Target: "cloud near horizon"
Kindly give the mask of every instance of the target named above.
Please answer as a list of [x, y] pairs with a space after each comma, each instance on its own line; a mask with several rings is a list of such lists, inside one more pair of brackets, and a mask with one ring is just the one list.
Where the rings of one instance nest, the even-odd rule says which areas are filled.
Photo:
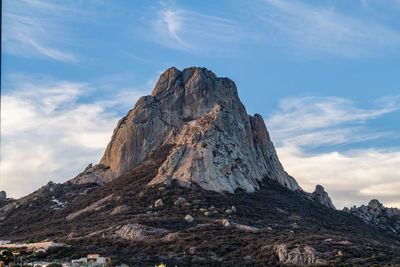
[[[270, 116], [267, 120], [267, 126], [276, 145], [279, 157], [286, 170], [295, 177], [301, 186], [307, 191], [312, 192], [317, 184], [323, 185], [337, 208], [368, 203], [371, 199], [376, 198], [389, 207], [400, 207], [400, 182], [400, 148], [380, 148], [372, 147], [360, 149], [346, 149], [338, 150], [337, 145], [350, 144], [378, 139], [382, 137], [389, 138], [396, 138], [396, 134], [389, 132], [382, 132], [366, 127], [366, 122], [388, 113], [400, 111], [399, 97], [383, 98], [379, 100], [382, 105], [367, 109], [357, 108], [353, 102], [346, 99], [335, 97], [300, 97], [283, 99], [280, 104], [280, 109]], [[320, 147], [330, 148], [318, 151]]]
[[[11, 91], [2, 95], [1, 103], [2, 108], [1, 117], [2, 123], [1, 154], [1, 171], [0, 188], [12, 197], [21, 197], [39, 188], [51, 180], [55, 182], [62, 182], [78, 174], [89, 162], [97, 163], [102, 155], [114, 128], [120, 117], [116, 110], [122, 108], [128, 111], [140, 96], [145, 93], [129, 89], [118, 89], [113, 97], [105, 99], [93, 97], [96, 93], [95, 85], [66, 81], [60, 81], [43, 78], [20, 76], [13, 77], [13, 87]], [[82, 101], [86, 97], [91, 98], [89, 103]]]

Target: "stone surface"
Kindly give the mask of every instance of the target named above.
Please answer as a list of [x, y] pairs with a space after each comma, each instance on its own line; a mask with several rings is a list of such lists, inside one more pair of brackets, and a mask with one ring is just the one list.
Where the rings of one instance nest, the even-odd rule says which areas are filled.
[[7, 196], [5, 191], [0, 191], [0, 201], [4, 200], [8, 197]]
[[150, 227], [135, 223], [131, 224], [128, 224], [123, 226], [115, 232], [116, 236], [123, 239], [129, 240], [140, 241], [144, 241], [168, 232], [167, 230], [159, 228]]
[[188, 222], [190, 222], [190, 223], [194, 221], [194, 218], [190, 215], [186, 215], [184, 219]]
[[285, 172], [278, 158], [262, 117], [257, 114], [253, 116], [248, 115], [238, 96], [234, 82], [227, 78], [219, 78], [212, 72], [204, 68], [193, 67], [180, 71], [175, 68], [170, 68], [161, 75], [151, 95], [140, 98], [133, 109], [119, 121], [100, 163], [104, 166], [111, 167], [102, 173], [102, 181], [107, 182], [133, 168], [138, 164], [156, 148], [165, 144], [175, 144], [167, 159], [158, 170], [158, 175], [148, 184], [168, 183], [174, 180], [185, 187], [195, 183], [205, 189], [221, 192], [225, 191], [232, 192], [239, 187], [250, 193], [259, 188], [258, 181], [266, 178], [276, 180], [282, 185], [292, 190], [301, 190], [296, 181]]
[[103, 164], [98, 164], [94, 166], [91, 165], [93, 164], [89, 164], [83, 172], [79, 174], [74, 178], [70, 180], [72, 183], [81, 184], [90, 183], [103, 184], [104, 180], [104, 177], [109, 167]]
[[322, 204], [323, 205], [330, 208], [335, 209], [335, 208], [327, 192], [325, 191], [323, 186], [319, 185], [317, 185], [314, 192], [311, 194], [312, 198], [316, 200]]
[[186, 203], [186, 199], [182, 197], [179, 197], [174, 203], [175, 206], [178, 206], [183, 204]]
[[382, 203], [380, 203], [377, 199], [373, 199], [366, 205], [362, 205], [359, 207], [354, 206], [350, 208], [344, 207], [343, 211], [355, 215], [360, 218], [366, 223], [374, 226], [378, 228], [386, 230], [400, 236], [400, 210], [396, 208], [388, 208], [384, 207]]
[[286, 244], [275, 245], [274, 250], [279, 259], [280, 262], [285, 264], [304, 265], [310, 265], [314, 264], [323, 265], [327, 265], [327, 261], [320, 258], [320, 253], [316, 251], [313, 247], [305, 245], [305, 246], [298, 246], [292, 249], [288, 249]]
[[154, 207], [160, 207], [164, 205], [163, 201], [161, 200], [163, 199], [157, 199], [154, 204]]

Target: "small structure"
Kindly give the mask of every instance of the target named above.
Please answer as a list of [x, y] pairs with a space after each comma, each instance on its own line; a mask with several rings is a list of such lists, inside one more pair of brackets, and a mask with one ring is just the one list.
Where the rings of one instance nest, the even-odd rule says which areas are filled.
[[86, 258], [82, 258], [73, 260], [71, 261], [72, 267], [81, 266], [103, 266], [107, 265], [110, 261], [110, 258], [106, 257], [102, 257], [98, 254], [88, 254]]
[[8, 244], [12, 243], [11, 242], [10, 240], [0, 240], [0, 246]]

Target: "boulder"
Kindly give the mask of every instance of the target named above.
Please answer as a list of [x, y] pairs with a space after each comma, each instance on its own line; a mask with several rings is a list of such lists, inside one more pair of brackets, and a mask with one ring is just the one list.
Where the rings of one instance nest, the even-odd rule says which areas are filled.
[[163, 201], [161, 200], [163, 199], [157, 199], [154, 204], [154, 207], [160, 207], [164, 205]]
[[186, 215], [184, 219], [188, 222], [191, 223], [195, 220], [194, 219], [191, 215]]

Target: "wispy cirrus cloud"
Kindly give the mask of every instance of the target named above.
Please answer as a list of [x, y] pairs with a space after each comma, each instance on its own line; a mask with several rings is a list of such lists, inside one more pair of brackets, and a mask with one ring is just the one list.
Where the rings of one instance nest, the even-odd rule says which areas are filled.
[[[290, 98], [282, 100], [277, 111], [267, 119], [267, 124], [273, 139], [276, 144], [279, 156], [286, 170], [297, 179], [302, 187], [307, 191], [313, 191], [316, 184], [323, 184], [337, 207], [341, 207], [368, 202], [371, 198], [379, 198], [385, 205], [400, 207], [400, 195], [393, 192], [399, 188], [400, 170], [400, 148], [384, 148], [368, 147], [361, 149], [344, 149], [338, 150], [338, 145], [359, 143], [381, 138], [399, 138], [398, 133], [381, 131], [367, 127], [368, 121], [375, 119], [386, 114], [400, 111], [399, 96], [379, 98], [374, 106], [367, 109], [358, 107], [351, 100], [335, 97], [308, 97]], [[318, 152], [318, 148], [322, 146], [329, 147], [330, 149]]]
[[256, 11], [257, 15], [260, 20], [264, 22], [265, 29], [276, 39], [277, 45], [281, 43], [298, 51], [296, 52], [304, 51], [310, 54], [326, 53], [334, 55], [339, 55], [349, 57], [359, 57], [390, 50], [395, 51], [400, 47], [400, 33], [396, 30], [384, 25], [373, 19], [347, 15], [337, 10], [334, 5], [325, 6], [324, 3], [310, 4], [303, 1], [262, 0]]
[[37, 0], [27, 0], [23, 1], [5, 1], [3, 8], [3, 19], [4, 23], [3, 28], [4, 29], [2, 42], [3, 42], [4, 51], [14, 55], [26, 57], [34, 57], [45, 58], [65, 62], [73, 62], [77, 61], [77, 55], [65, 48], [65, 44], [70, 41], [70, 36], [66, 33], [66, 29], [62, 24], [62, 19], [71, 16], [78, 11], [63, 6]]
[[279, 105], [279, 111], [275, 112], [268, 120], [269, 127], [273, 130], [273, 134], [280, 137], [281, 142], [288, 144], [295, 144], [299, 146], [313, 147], [325, 144], [329, 144], [333, 145], [358, 142], [370, 140], [394, 134], [388, 132], [376, 131], [365, 128], [366, 122], [388, 113], [400, 110], [400, 96], [390, 96], [376, 100], [376, 106], [369, 109], [359, 108], [351, 100], [337, 97], [297, 97], [283, 99]]
[[[223, 17], [210, 15], [191, 10], [178, 7], [176, 4], [161, 2], [157, 12], [155, 12], [155, 17], [151, 18], [153, 22], [151, 25], [151, 30], [154, 34], [152, 40], [162, 45], [178, 50], [193, 52], [213, 52], [217, 51], [222, 53], [227, 50], [232, 49], [232, 43], [238, 43], [246, 41], [250, 41], [256, 37], [246, 26], [236, 21]], [[226, 45], [230, 43], [230, 47]]]
[[[112, 131], [121, 115], [116, 111], [122, 109], [124, 113], [131, 108], [136, 101], [144, 92], [129, 88], [119, 88], [114, 86], [113, 94], [106, 97], [98, 95], [99, 87], [104, 85], [109, 89], [110, 84], [104, 80], [101, 84], [76, 82], [57, 80], [44, 77], [37, 77], [17, 75], [4, 85], [8, 90], [2, 95], [1, 104], [2, 137], [1, 142], [1, 173], [0, 186], [1, 190], [6, 190], [11, 197], [20, 197], [31, 192], [49, 181], [62, 182], [76, 175], [90, 162], [98, 162], [111, 136]], [[115, 77], [110, 78], [115, 81]]]

